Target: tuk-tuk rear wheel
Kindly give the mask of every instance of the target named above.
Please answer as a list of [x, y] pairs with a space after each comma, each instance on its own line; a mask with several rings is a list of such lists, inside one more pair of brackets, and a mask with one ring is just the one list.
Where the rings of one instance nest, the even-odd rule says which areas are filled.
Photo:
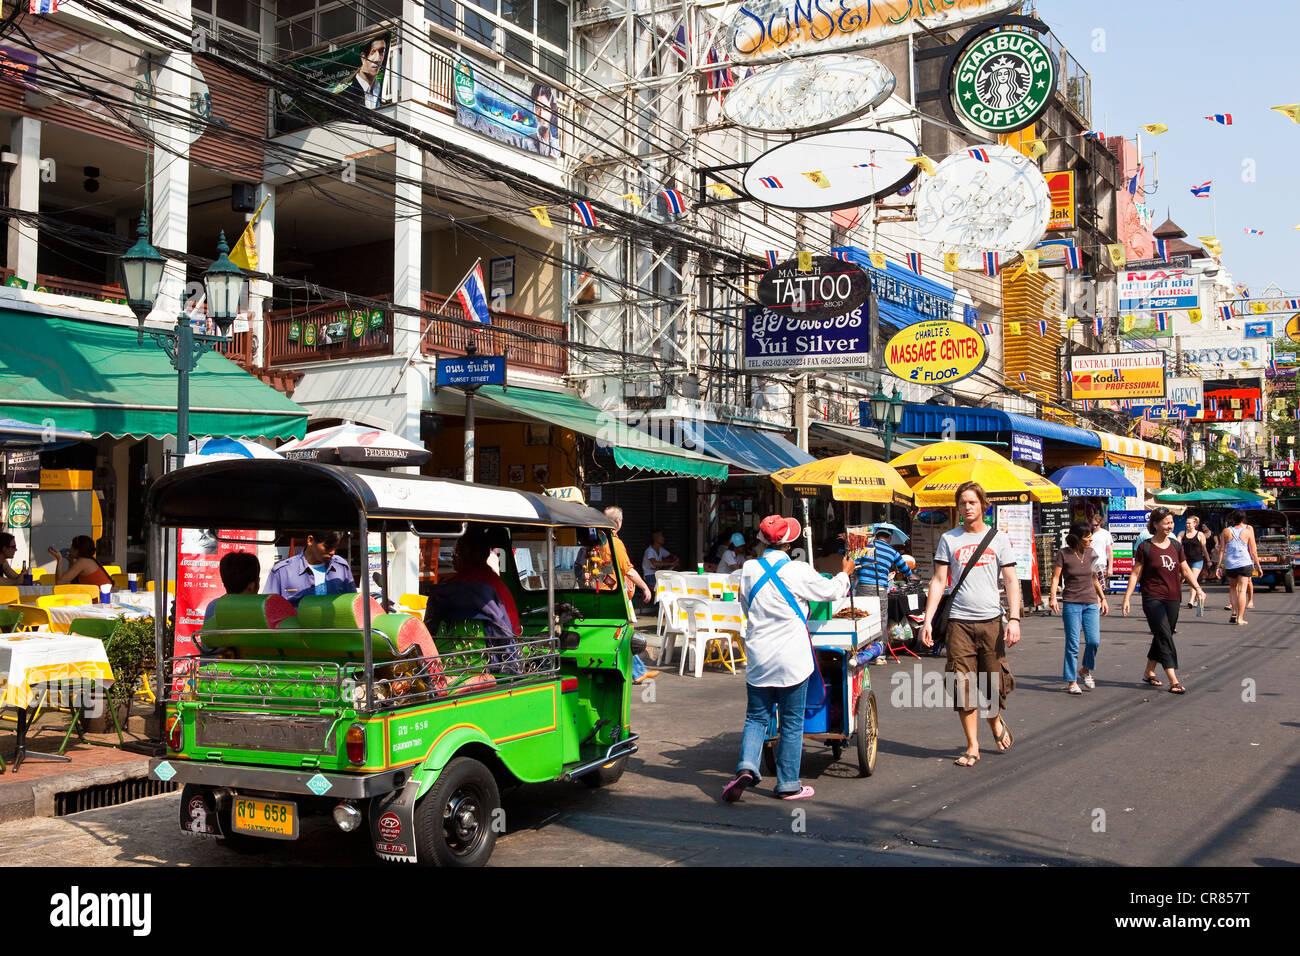
[[475, 867], [484, 865], [492, 854], [496, 837], [497, 810], [501, 807], [499, 793], [493, 774], [482, 763], [470, 757], [457, 757], [446, 765], [429, 793], [416, 805], [414, 819], [419, 860], [449, 867]]

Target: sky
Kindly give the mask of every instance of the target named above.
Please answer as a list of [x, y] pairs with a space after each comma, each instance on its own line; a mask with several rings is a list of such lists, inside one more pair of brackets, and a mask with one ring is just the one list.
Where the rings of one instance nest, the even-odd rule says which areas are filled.
[[[1223, 248], [1223, 262], [1235, 280], [1258, 294], [1273, 282], [1289, 293], [1300, 289], [1300, 126], [1269, 107], [1300, 102], [1300, 72], [1295, 63], [1295, 41], [1300, 32], [1300, 4], [1179, 0], [1036, 0], [1036, 12], [1092, 78], [1092, 128], [1133, 139], [1143, 124], [1164, 123], [1170, 130], [1157, 136], [1142, 133], [1147, 201], [1159, 226], [1169, 213], [1193, 243], [1199, 235], [1217, 234]], [[1193, 198], [1189, 189], [1211, 180], [1213, 200]], [[1203, 118], [1212, 113], [1232, 113], [1233, 126], [1222, 126]], [[1245, 235], [1246, 228], [1263, 229], [1263, 236]]]

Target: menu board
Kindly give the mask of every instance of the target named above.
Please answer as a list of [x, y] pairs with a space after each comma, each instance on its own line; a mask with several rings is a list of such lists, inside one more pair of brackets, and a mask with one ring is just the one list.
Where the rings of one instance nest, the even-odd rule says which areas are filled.
[[1016, 563], [1016, 574], [1018, 579], [1022, 581], [1032, 580], [1034, 557], [1034, 544], [1032, 514], [1033, 505], [1029, 503], [1023, 504], [996, 505], [996, 522], [998, 530], [1007, 534]]
[[1053, 552], [1065, 544], [1065, 536], [1069, 529], [1071, 522], [1071, 509], [1067, 501], [1058, 503], [1046, 503], [1039, 505], [1039, 521], [1040, 535], [1050, 540]]
[[1123, 591], [1127, 586], [1128, 577], [1133, 568], [1133, 551], [1138, 538], [1146, 529], [1146, 524], [1149, 512], [1144, 511], [1111, 511], [1108, 516], [1108, 529], [1112, 535], [1113, 573], [1109, 583], [1109, 591]]
[[184, 529], [181, 534], [180, 552], [178, 556], [175, 621], [175, 652], [178, 657], [198, 653], [193, 637], [202, 627], [207, 604], [226, 593], [219, 574], [219, 562], [226, 554], [236, 551], [257, 552], [256, 533], [250, 530], [221, 530], [214, 535], [210, 530]]
[[916, 562], [916, 572], [919, 580], [929, 582], [934, 576], [934, 556], [940, 537], [953, 527], [947, 510], [934, 509], [922, 511], [914, 518], [912, 528], [911, 553]]

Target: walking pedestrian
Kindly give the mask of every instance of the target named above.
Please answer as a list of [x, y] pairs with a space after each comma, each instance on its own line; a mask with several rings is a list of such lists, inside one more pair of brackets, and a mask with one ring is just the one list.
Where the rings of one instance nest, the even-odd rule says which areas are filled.
[[[613, 547], [613, 561], [617, 564], [623, 575], [628, 603], [631, 607], [634, 589], [639, 588], [645, 603], [649, 604], [653, 598], [651, 590], [635, 569], [630, 559], [625, 545], [619, 536], [624, 516], [623, 510], [617, 506], [610, 506], [604, 510], [604, 514], [616, 523], [611, 535]], [[632, 676], [634, 685], [648, 679], [658, 676], [658, 671], [648, 670], [637, 654], [632, 655]]]
[[[1095, 687], [1094, 670], [1100, 639], [1100, 617], [1108, 614], [1108, 605], [1100, 580], [1094, 569], [1093, 528], [1086, 522], [1074, 522], [1066, 538], [1066, 547], [1058, 550], [1055, 556], [1050, 596], [1050, 605], [1053, 613], [1061, 613], [1066, 636], [1063, 678], [1067, 683], [1067, 693], [1080, 695], [1079, 676], [1089, 691]], [[1086, 638], [1081, 674], [1077, 670], [1080, 630]], [[1064, 611], [1058, 602], [1057, 587], [1064, 582]]]
[[814, 796], [814, 789], [799, 780], [806, 695], [816, 669], [807, 618], [809, 603], [830, 601], [848, 596], [853, 562], [844, 556], [839, 573], [832, 578], [823, 578], [807, 562], [789, 560], [789, 545], [798, 539], [802, 529], [798, 520], [771, 514], [759, 526], [759, 547], [766, 546], [763, 555], [745, 562], [741, 570], [740, 603], [748, 621], [746, 683], [747, 705], [736, 775], [724, 788], [722, 796], [725, 802], [739, 801], [745, 788], [761, 782], [759, 762], [773, 708], [779, 711], [780, 728], [776, 754], [776, 795], [790, 801]]
[[[1200, 528], [1200, 522], [1198, 517], [1194, 515], [1189, 515], [1186, 520], [1186, 527], [1179, 539], [1189, 566], [1193, 572], [1195, 582], [1199, 584], [1199, 580], [1206, 566], [1207, 556], [1206, 538], [1205, 534]], [[1193, 608], [1197, 606], [1195, 602], [1188, 602], [1188, 608]]]
[[[946, 628], [947, 658], [946, 672], [956, 675], [955, 705], [966, 740], [966, 749], [955, 761], [956, 766], [973, 767], [979, 760], [977, 703], [972, 697], [976, 680], [983, 679], [991, 703], [996, 683], [998, 712], [987, 718], [1001, 752], [1009, 751], [1014, 741], [1003, 717], [1007, 696], [1014, 688], [1014, 678], [1006, 662], [1006, 648], [1020, 641], [1021, 595], [1010, 539], [1005, 533], [987, 527], [983, 517], [990, 504], [983, 487], [975, 482], [965, 482], [956, 489], [955, 504], [961, 527], [943, 534], [934, 553], [935, 576], [930, 583], [921, 641], [929, 648], [935, 644], [935, 619], [942, 599], [947, 595], [951, 600]], [[999, 570], [1010, 608], [1005, 627], [998, 589]]]
[[870, 596], [889, 591], [893, 574], [901, 574], [905, 579], [911, 575], [911, 567], [904, 561], [900, 552], [892, 546], [893, 533], [889, 530], [881, 528], [874, 533], [874, 543], [871, 555], [859, 558], [856, 562], [856, 574], [855, 596]]
[[1177, 626], [1181, 601], [1181, 581], [1183, 577], [1191, 584], [1193, 601], [1204, 599], [1204, 592], [1196, 582], [1177, 538], [1172, 537], [1174, 518], [1168, 508], [1158, 507], [1149, 516], [1147, 526], [1151, 536], [1136, 547], [1134, 554], [1134, 566], [1129, 578], [1122, 606], [1123, 616], [1129, 615], [1131, 597], [1136, 585], [1140, 583], [1142, 591], [1142, 608], [1152, 635], [1142, 682], [1151, 686], [1164, 686], [1155, 675], [1157, 665], [1163, 667], [1170, 682], [1169, 692], [1181, 695], [1186, 692], [1176, 673], [1178, 661], [1172, 634]]
[[1244, 511], [1236, 508], [1228, 517], [1226, 525], [1220, 536], [1222, 556], [1218, 574], [1228, 580], [1231, 617], [1229, 624], [1246, 625], [1245, 612], [1252, 605], [1249, 587], [1253, 573], [1261, 573], [1254, 531], [1246, 522]]

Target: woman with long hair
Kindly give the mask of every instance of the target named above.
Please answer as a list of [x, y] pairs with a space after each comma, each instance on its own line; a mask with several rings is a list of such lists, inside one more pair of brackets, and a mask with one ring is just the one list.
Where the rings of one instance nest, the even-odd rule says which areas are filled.
[[1259, 562], [1254, 532], [1246, 520], [1244, 511], [1237, 509], [1229, 514], [1225, 527], [1220, 536], [1222, 558], [1217, 574], [1226, 578], [1229, 590], [1231, 617], [1229, 623], [1243, 625], [1247, 623], [1243, 614], [1250, 604], [1249, 585], [1253, 574], [1262, 572]]
[[[1187, 562], [1193, 573], [1194, 580], [1198, 582], [1208, 560], [1207, 539], [1205, 533], [1201, 530], [1199, 517], [1190, 514], [1186, 520], [1186, 527], [1184, 531], [1179, 537], [1179, 542], [1183, 549]], [[1188, 602], [1188, 609], [1196, 606], [1195, 602]]]
[[1158, 507], [1152, 511], [1147, 523], [1151, 537], [1141, 542], [1134, 551], [1134, 566], [1129, 578], [1122, 606], [1123, 616], [1129, 616], [1131, 595], [1140, 581], [1142, 592], [1142, 608], [1153, 637], [1148, 653], [1142, 683], [1152, 686], [1163, 686], [1155, 675], [1157, 665], [1163, 667], [1170, 682], [1169, 692], [1176, 694], [1185, 694], [1185, 688], [1177, 678], [1177, 652], [1173, 640], [1173, 631], [1177, 626], [1182, 594], [1181, 582], [1184, 577], [1191, 585], [1193, 601], [1204, 600], [1204, 593], [1194, 577], [1178, 540], [1171, 536], [1175, 519], [1168, 508]]
[[86, 535], [79, 535], [72, 539], [69, 550], [69, 566], [65, 569], [61, 568], [63, 555], [52, 546], [48, 550], [55, 560], [55, 572], [57, 584], [89, 584], [98, 586], [111, 585], [112, 579], [95, 557], [96, 548], [92, 539]]
[[[1091, 548], [1093, 530], [1090, 522], [1073, 522], [1066, 539], [1066, 546], [1056, 553], [1050, 595], [1050, 605], [1053, 612], [1062, 614], [1066, 638], [1063, 677], [1067, 684], [1067, 692], [1073, 695], [1081, 694], [1078, 671], [1079, 637], [1082, 629], [1085, 640], [1081, 677], [1084, 687], [1090, 690], [1096, 686], [1093, 674], [1100, 641], [1100, 617], [1108, 614], [1108, 604], [1098, 576], [1094, 570], [1095, 555]], [[1063, 583], [1064, 611], [1058, 602], [1057, 587]]]
[[10, 563], [17, 555], [17, 543], [13, 534], [6, 532], [0, 532], [0, 581], [10, 580], [20, 581], [23, 576], [21, 571], [12, 567]]

